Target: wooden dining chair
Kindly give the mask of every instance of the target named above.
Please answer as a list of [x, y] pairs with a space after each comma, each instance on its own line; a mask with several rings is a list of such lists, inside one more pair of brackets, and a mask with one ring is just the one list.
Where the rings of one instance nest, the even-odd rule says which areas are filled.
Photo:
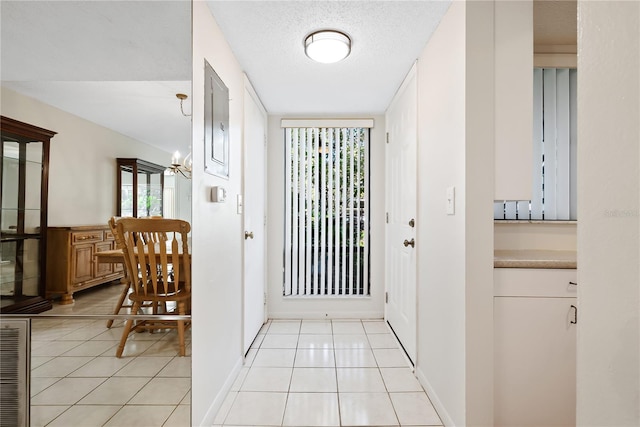
[[[123, 288], [115, 308], [113, 314], [118, 315], [122, 308], [130, 308], [133, 306], [131, 305], [124, 304], [130, 289], [129, 272], [129, 268], [126, 267], [126, 263], [128, 260], [123, 257], [125, 268], [124, 276], [122, 279]], [[108, 225], [112, 234], [114, 237], [116, 249], [121, 250], [124, 248], [124, 242], [120, 241], [116, 229], [116, 223], [119, 217], [111, 217], [108, 221]], [[114, 319], [107, 320], [107, 329], [112, 327]]]
[[[175, 310], [169, 314], [186, 315], [190, 306], [191, 292], [191, 267], [187, 237], [191, 227], [187, 221], [172, 219], [153, 219], [121, 218], [116, 223], [117, 239], [124, 244], [123, 249], [131, 290], [128, 296], [132, 303], [131, 314], [137, 314], [141, 306], [150, 304], [154, 313], [158, 312], [157, 308], [175, 304]], [[185, 355], [185, 331], [190, 325], [190, 321], [180, 320], [149, 320], [134, 322], [133, 318], [126, 322], [116, 356], [121, 357], [129, 334], [133, 331], [176, 328], [178, 332], [179, 348], [180, 357]], [[165, 241], [155, 242], [151, 239], [147, 240], [143, 237], [151, 234], [167, 236]]]

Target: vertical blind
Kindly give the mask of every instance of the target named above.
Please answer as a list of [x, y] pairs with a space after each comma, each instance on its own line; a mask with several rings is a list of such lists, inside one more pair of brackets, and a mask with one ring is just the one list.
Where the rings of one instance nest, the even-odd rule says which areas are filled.
[[577, 174], [577, 121], [577, 71], [573, 69], [549, 69], [535, 68], [534, 72], [533, 139], [533, 195], [531, 201], [499, 201], [494, 204], [494, 219], [567, 220], [576, 220], [577, 204], [576, 196]]
[[369, 129], [363, 128], [289, 128], [285, 129], [285, 200], [286, 206], [285, 227], [284, 283], [283, 296], [336, 296], [369, 295], [369, 147]]

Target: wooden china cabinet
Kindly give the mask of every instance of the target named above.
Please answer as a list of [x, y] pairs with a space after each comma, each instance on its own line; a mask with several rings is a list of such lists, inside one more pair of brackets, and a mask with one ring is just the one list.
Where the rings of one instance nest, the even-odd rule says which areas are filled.
[[47, 216], [49, 151], [50, 140], [57, 133], [6, 117], [0, 116], [1, 139], [0, 180], [0, 253], [0, 312], [5, 313], [39, 313], [49, 309], [53, 306], [45, 297]]

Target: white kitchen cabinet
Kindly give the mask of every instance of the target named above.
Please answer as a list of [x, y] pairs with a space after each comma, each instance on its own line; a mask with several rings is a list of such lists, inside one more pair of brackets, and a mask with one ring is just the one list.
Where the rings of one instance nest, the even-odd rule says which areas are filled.
[[495, 109], [495, 173], [494, 200], [528, 200], [532, 199], [533, 155], [533, 2], [526, 1], [495, 1], [494, 6], [494, 61]]
[[576, 388], [576, 326], [574, 322], [579, 319], [575, 294], [576, 287], [568, 282], [575, 282], [575, 270], [496, 269], [494, 308], [494, 425], [499, 426], [575, 426]]

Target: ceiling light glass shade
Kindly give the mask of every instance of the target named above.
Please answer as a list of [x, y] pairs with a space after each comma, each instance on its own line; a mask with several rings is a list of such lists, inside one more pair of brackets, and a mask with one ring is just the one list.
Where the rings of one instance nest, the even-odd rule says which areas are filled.
[[305, 40], [305, 52], [308, 57], [320, 63], [335, 63], [345, 58], [350, 54], [351, 46], [351, 41], [349, 37], [341, 32], [329, 30], [324, 30], [310, 34]]

